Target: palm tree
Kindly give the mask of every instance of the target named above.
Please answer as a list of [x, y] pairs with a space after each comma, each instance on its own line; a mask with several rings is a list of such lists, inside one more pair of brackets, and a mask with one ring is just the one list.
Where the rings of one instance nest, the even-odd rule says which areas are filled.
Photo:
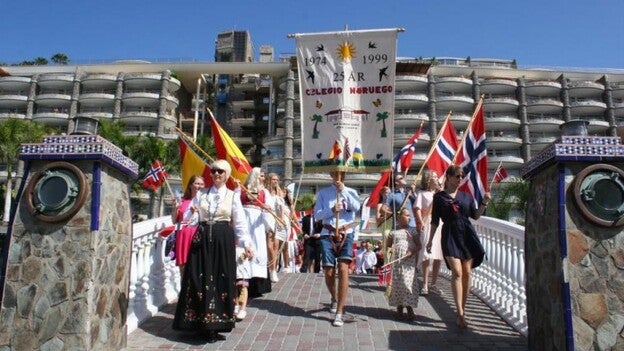
[[45, 58], [41, 57], [37, 57], [34, 61], [34, 65], [41, 66], [47, 65], [48, 64], [48, 60]]
[[385, 123], [385, 121], [388, 117], [388, 112], [385, 112], [381, 113], [377, 113], [377, 117], [376, 121], [382, 121], [382, 125], [383, 127], [381, 131], [381, 137], [383, 138], [387, 137], [387, 131]]
[[7, 175], [5, 184], [6, 184], [4, 207], [3, 222], [8, 222], [13, 198], [12, 199], [13, 172], [14, 166], [18, 163], [19, 159], [20, 147], [23, 143], [40, 142], [43, 136], [51, 132], [50, 128], [38, 123], [25, 121], [21, 119], [13, 118], [6, 118], [0, 122], [0, 140], [3, 140], [0, 144], [0, 163], [5, 164]]
[[529, 182], [518, 178], [516, 178], [509, 181], [502, 182], [494, 195], [489, 209], [487, 215], [490, 216], [508, 221], [511, 211], [517, 211], [525, 214], [526, 204], [528, 200]]
[[313, 131], [312, 139], [318, 139], [319, 135], [319, 130], [318, 132], [317, 126], [319, 122], [322, 122], [322, 116], [316, 114], [311, 117], [311, 120], [315, 122], [314, 126]]
[[67, 55], [63, 53], [56, 53], [51, 57], [51, 61], [54, 63], [61, 65], [67, 65], [69, 61], [69, 60]]

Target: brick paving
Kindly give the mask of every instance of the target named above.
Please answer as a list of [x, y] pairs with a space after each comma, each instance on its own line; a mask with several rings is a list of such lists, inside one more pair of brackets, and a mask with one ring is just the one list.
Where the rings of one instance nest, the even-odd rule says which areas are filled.
[[171, 329], [175, 304], [164, 306], [158, 314], [146, 321], [127, 337], [127, 350], [344, 350], [527, 350], [527, 339], [512, 328], [476, 296], [470, 295], [467, 304], [467, 316], [469, 328], [463, 330], [456, 327], [454, 305], [450, 290], [450, 281], [439, 279], [439, 285], [444, 292], [442, 296], [431, 293], [420, 297], [419, 306], [416, 310], [417, 318], [411, 322], [394, 320], [394, 309], [388, 306], [384, 293], [385, 288], [378, 286], [376, 276], [355, 275], [350, 277], [350, 287], [344, 327], [332, 327], [333, 314], [329, 312], [330, 299], [321, 274], [280, 274], [280, 281], [273, 285], [273, 291], [260, 298], [251, 299], [246, 319], [238, 323], [233, 331], [225, 334], [226, 340], [211, 344], [206, 343], [206, 338], [191, 332], [175, 331]]

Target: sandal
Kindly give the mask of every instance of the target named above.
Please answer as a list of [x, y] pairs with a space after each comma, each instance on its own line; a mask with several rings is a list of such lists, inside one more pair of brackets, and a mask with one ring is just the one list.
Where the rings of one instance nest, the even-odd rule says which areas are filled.
[[465, 316], [461, 315], [457, 315], [456, 323], [457, 325], [460, 329], [464, 329], [467, 328], [467, 322], [466, 324]]

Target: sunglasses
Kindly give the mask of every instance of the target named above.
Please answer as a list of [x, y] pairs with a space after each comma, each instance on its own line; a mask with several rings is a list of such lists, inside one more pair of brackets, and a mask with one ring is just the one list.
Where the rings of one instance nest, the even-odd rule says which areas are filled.
[[214, 174], [221, 174], [225, 173], [225, 171], [221, 169], [211, 169], [211, 173]]

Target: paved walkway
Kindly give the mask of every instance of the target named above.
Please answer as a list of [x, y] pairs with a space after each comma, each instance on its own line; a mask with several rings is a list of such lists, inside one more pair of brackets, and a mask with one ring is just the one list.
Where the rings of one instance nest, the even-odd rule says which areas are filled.
[[205, 338], [190, 332], [173, 331], [171, 328], [175, 304], [167, 305], [154, 317], [146, 321], [128, 336], [127, 350], [352, 350], [527, 350], [527, 339], [510, 327], [474, 295], [470, 295], [467, 304], [468, 329], [462, 330], [455, 326], [454, 305], [450, 291], [450, 282], [440, 278], [439, 285], [445, 293], [441, 296], [433, 294], [420, 298], [416, 321], [411, 322], [397, 321], [393, 315], [394, 309], [388, 306], [384, 293], [384, 288], [378, 286], [376, 276], [351, 275], [344, 327], [338, 328], [331, 325], [333, 316], [329, 311], [329, 297], [321, 274], [280, 274], [280, 281], [273, 285], [273, 291], [265, 296], [251, 300], [247, 318], [236, 326], [226, 339], [213, 344], [207, 344]]

